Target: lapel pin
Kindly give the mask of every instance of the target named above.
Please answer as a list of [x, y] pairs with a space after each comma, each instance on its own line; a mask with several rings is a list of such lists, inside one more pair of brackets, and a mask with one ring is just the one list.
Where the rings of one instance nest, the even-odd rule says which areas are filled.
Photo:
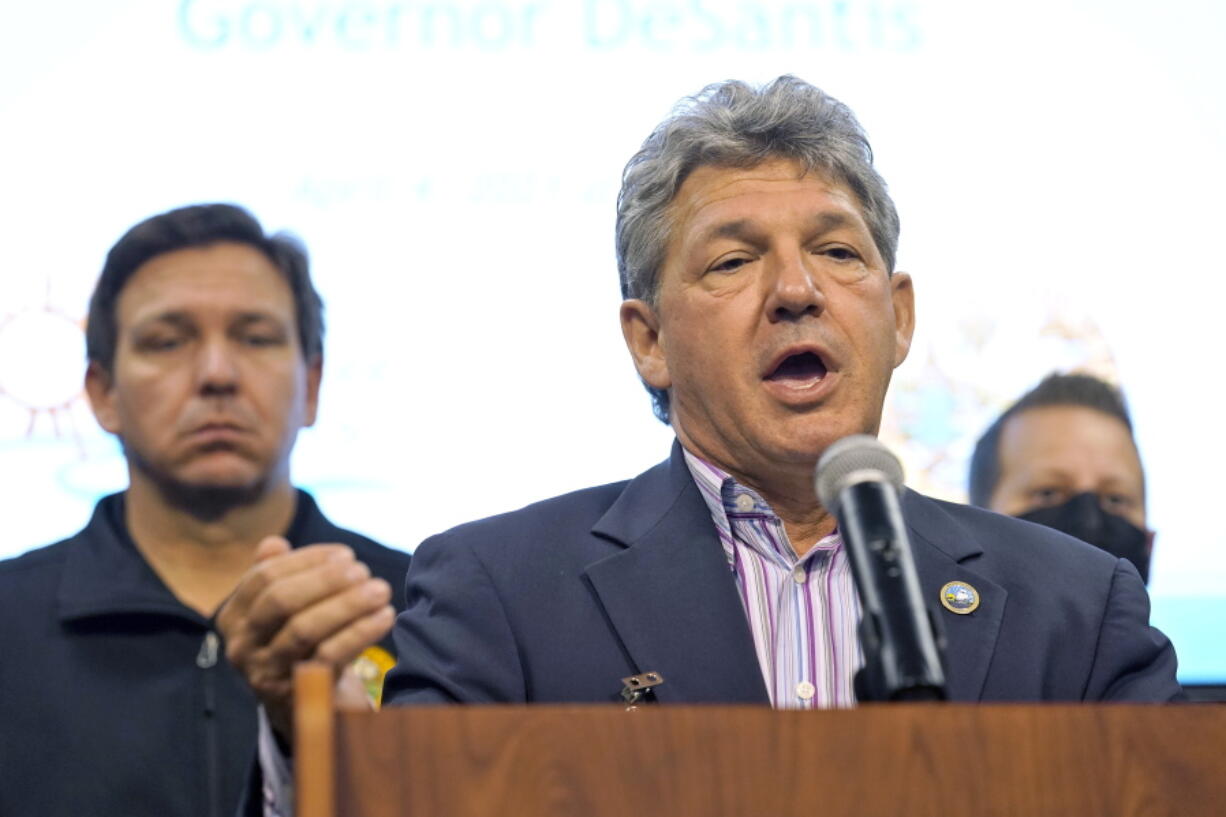
[[352, 663], [357, 676], [362, 682], [369, 696], [377, 708], [381, 702], [382, 689], [384, 680], [387, 673], [395, 664], [395, 659], [390, 653], [379, 646], [370, 646]]
[[941, 589], [939, 597], [942, 605], [951, 612], [960, 615], [966, 615], [975, 611], [980, 603], [980, 595], [974, 587], [968, 583], [959, 581], [952, 581], [945, 584]]
[[628, 711], [637, 708], [637, 704], [645, 702], [644, 698], [653, 691], [655, 687], [665, 682], [659, 672], [647, 672], [621, 679], [623, 684], [621, 695]]

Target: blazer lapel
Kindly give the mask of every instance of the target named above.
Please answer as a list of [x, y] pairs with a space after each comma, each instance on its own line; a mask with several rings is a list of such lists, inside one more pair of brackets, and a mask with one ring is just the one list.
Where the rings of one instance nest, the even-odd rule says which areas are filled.
[[[1007, 599], [1007, 590], [972, 569], [973, 562], [984, 551], [970, 535], [935, 502], [907, 489], [903, 497], [903, 510], [910, 536], [924, 601], [933, 608], [946, 641], [945, 662], [947, 691], [951, 701], [979, 701], [994, 651]], [[968, 583], [979, 595], [979, 607], [969, 614], [955, 614], [939, 603], [942, 587], [953, 581]]]
[[610, 621], [639, 672], [658, 671], [665, 680], [654, 692], [660, 701], [769, 703], [743, 606], [708, 509], [690, 475], [679, 445], [675, 443], [669, 460], [635, 479], [593, 528], [593, 533], [624, 545], [625, 549], [588, 566], [586, 575]]
[[[674, 444], [670, 459], [634, 480], [592, 529], [593, 533], [621, 544], [625, 549], [588, 566], [585, 575], [638, 672], [658, 671], [666, 681], [655, 692], [660, 701], [769, 703], [743, 606], [708, 510], [690, 475], [679, 446]], [[902, 498], [924, 600], [933, 606], [946, 641], [945, 662], [948, 694], [955, 702], [980, 700], [1007, 601], [1007, 590], [972, 569], [983, 548], [935, 502], [907, 489]], [[950, 581], [966, 582], [979, 593], [980, 606], [970, 615], [954, 614], [939, 604], [940, 590]]]

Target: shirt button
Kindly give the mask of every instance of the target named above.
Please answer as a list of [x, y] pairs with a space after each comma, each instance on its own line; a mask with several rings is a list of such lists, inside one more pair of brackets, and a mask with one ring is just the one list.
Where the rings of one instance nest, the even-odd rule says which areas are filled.
[[738, 511], [743, 512], [748, 512], [753, 510], [755, 504], [753, 498], [747, 494], [740, 494], [736, 497], [735, 504]]
[[792, 572], [792, 577], [797, 584], [804, 584], [807, 580], [807, 572], [803, 566], [796, 566]]
[[811, 700], [814, 696], [816, 691], [814, 685], [807, 681], [801, 681], [796, 688], [796, 693], [799, 699], [806, 701]]

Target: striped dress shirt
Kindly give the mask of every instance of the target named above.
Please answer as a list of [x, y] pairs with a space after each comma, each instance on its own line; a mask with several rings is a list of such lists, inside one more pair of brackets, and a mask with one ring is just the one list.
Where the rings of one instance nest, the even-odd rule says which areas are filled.
[[760, 496], [721, 470], [685, 450], [686, 463], [710, 511], [745, 608], [762, 674], [773, 706], [780, 708], [825, 708], [854, 706], [853, 677], [864, 661], [856, 631], [860, 615], [860, 606], [845, 548], [837, 531], [822, 539], [802, 557], [796, 556], [781, 520]]

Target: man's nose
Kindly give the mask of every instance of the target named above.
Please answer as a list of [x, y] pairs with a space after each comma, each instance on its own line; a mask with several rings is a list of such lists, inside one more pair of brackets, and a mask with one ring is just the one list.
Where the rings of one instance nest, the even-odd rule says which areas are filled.
[[799, 251], [777, 259], [770, 282], [771, 288], [767, 304], [767, 312], [772, 321], [792, 321], [804, 316], [816, 316], [821, 314], [825, 307], [825, 298], [817, 282], [816, 274], [810, 267], [807, 253]]
[[231, 394], [237, 390], [239, 379], [239, 370], [233, 347], [226, 339], [216, 339], [208, 341], [201, 345], [197, 366], [199, 391], [206, 395]]

